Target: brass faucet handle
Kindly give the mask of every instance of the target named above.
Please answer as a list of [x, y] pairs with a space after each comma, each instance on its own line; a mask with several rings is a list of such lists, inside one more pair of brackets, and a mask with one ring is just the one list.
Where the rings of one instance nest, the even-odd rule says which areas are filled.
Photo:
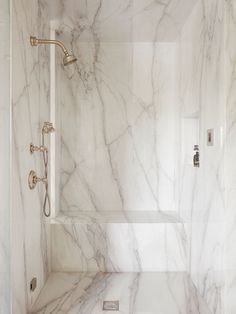
[[31, 190], [35, 188], [37, 183], [37, 175], [35, 171], [31, 170], [28, 176], [28, 185]]
[[39, 178], [34, 170], [31, 170], [28, 177], [28, 185], [31, 190], [35, 188], [38, 182], [41, 182], [45, 184], [46, 185], [48, 184], [48, 180], [47, 177]]
[[30, 143], [30, 153], [33, 154], [35, 152], [46, 152], [48, 151], [47, 147], [46, 147], [42, 145], [40, 146], [36, 146], [32, 143]]
[[44, 122], [43, 128], [42, 129], [42, 133], [44, 134], [48, 134], [54, 132], [55, 130], [52, 123], [50, 122]]

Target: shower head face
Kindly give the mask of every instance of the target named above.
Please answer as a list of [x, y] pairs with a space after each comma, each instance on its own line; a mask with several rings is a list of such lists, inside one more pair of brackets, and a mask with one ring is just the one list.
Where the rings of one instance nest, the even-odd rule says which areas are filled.
[[77, 58], [73, 55], [66, 55], [63, 60], [63, 61], [64, 66], [66, 66], [73, 63], [77, 61]]

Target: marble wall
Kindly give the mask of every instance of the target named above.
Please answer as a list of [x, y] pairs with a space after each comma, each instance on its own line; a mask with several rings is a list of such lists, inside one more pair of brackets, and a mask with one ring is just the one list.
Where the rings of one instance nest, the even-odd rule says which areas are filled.
[[[56, 165], [60, 172], [56, 199], [59, 200], [56, 211], [63, 211], [63, 215], [80, 215], [82, 211], [102, 213], [116, 212], [134, 212], [134, 217], [139, 212], [163, 211], [177, 215], [179, 210], [179, 185], [180, 109], [177, 94], [177, 49], [174, 39], [194, 4], [192, 1], [157, 3], [130, 1], [108, 1], [69, 1], [56, 12], [60, 22], [56, 34], [57, 38], [63, 40], [78, 58], [77, 63], [65, 68], [61, 64], [61, 57], [57, 53], [56, 94], [57, 111], [56, 134], [58, 143]], [[98, 222], [94, 216], [91, 222], [75, 222], [69, 220], [52, 225], [52, 270], [96, 271], [186, 271], [189, 245], [187, 233], [189, 229], [179, 220], [172, 224], [162, 220], [150, 226], [150, 231], [144, 215], [144, 220], [137, 223], [126, 220], [122, 224], [110, 219], [109, 223]], [[130, 236], [130, 243], [126, 243], [125, 238], [118, 234]], [[136, 248], [132, 248], [131, 242]]]
[[[155, 212], [162, 211], [178, 215], [179, 205], [178, 191], [179, 187], [180, 112], [177, 94], [176, 58], [177, 50], [173, 40], [193, 5], [189, 0], [181, 4], [174, 1], [164, 4], [132, 1], [128, 4], [125, 0], [108, 2], [98, 1], [70, 1], [61, 9], [60, 24], [55, 35], [70, 47], [78, 58], [77, 63], [65, 68], [61, 64], [61, 57], [57, 54], [57, 79], [56, 83], [57, 111], [56, 136], [58, 141], [56, 167], [60, 172], [57, 187], [58, 210], [67, 216], [74, 215], [80, 218], [81, 212], [107, 213], [112, 212], [133, 212], [136, 220], [140, 212]], [[123, 224], [110, 217], [110, 222], [98, 221], [94, 215], [90, 221], [65, 220], [52, 226], [52, 270], [60, 271], [186, 271], [189, 245], [187, 233], [189, 229], [179, 220], [170, 224], [164, 220], [152, 221], [151, 227], [142, 213], [144, 220], [137, 223], [126, 218]], [[129, 241], [124, 241], [127, 236]]]
[[[195, 7], [183, 28], [178, 41], [179, 47], [179, 84], [178, 88], [181, 105], [182, 145], [180, 163], [181, 167], [180, 200], [180, 210], [181, 216], [190, 221], [190, 250], [189, 271], [193, 281], [212, 313], [224, 313], [223, 299], [224, 295], [224, 276], [223, 272], [224, 238], [225, 187], [224, 180], [225, 113], [224, 84], [224, 38], [224, 1], [220, 0], [197, 1]], [[200, 148], [200, 168], [194, 170], [188, 157], [193, 155], [193, 144], [198, 144]], [[214, 146], [207, 146], [207, 129], [214, 129]]]
[[[235, 301], [236, 256], [234, 243], [236, 238], [235, 229], [235, 117], [234, 72], [236, 56], [235, 33], [235, 1], [214, 0], [153, 2], [147, 1], [71, 1], [57, 1], [55, 15], [61, 20], [56, 36], [67, 44], [78, 58], [78, 62], [67, 68], [62, 67], [60, 51], [57, 52], [57, 139], [60, 144], [57, 148], [56, 169], [60, 169], [57, 187], [58, 211], [64, 211], [65, 220], [56, 219], [51, 227], [52, 270], [63, 271], [189, 271], [192, 281], [212, 314], [234, 314], [236, 306]], [[13, 313], [27, 313], [51, 271], [49, 243], [50, 239], [49, 227], [42, 213], [43, 190], [28, 191], [27, 178], [30, 168], [41, 174], [42, 168], [39, 155], [29, 155], [29, 142], [39, 143], [42, 123], [49, 118], [49, 47], [32, 48], [29, 44], [29, 35], [49, 37], [49, 25], [48, 6], [46, 0], [13, 0], [13, 35], [12, 66], [14, 70], [12, 81], [13, 92], [12, 96], [13, 178], [14, 193], [12, 203], [12, 261]], [[77, 211], [101, 213], [120, 212], [134, 212], [136, 221], [116, 222], [114, 218], [105, 223], [92, 216], [91, 220], [79, 221], [70, 220], [69, 214], [79, 218]], [[157, 221], [137, 221], [138, 213], [160, 211], [178, 213], [176, 221], [167, 221], [162, 217]], [[193, 144], [200, 144], [200, 169], [192, 168]], [[33, 295], [29, 290], [29, 282], [35, 275], [38, 279], [38, 287]], [[207, 129], [214, 129], [214, 146], [207, 146]], [[0, 295], [4, 302], [0, 311], [6, 313], [8, 296], [3, 296], [0, 282]], [[0, 246], [0, 258], [9, 256], [1, 254], [6, 247]], [[9, 268], [1, 269], [0, 273], [8, 274]], [[1, 108], [1, 113], [8, 114], [8, 108]], [[0, 215], [7, 218], [5, 209]], [[7, 264], [1, 260], [0, 267]]]
[[236, 56], [236, 43], [235, 38], [236, 26], [235, 22], [236, 10], [236, 1], [227, 1], [225, 9], [225, 52], [226, 50], [225, 59], [225, 73], [226, 77], [225, 84], [226, 89], [225, 93], [226, 101], [226, 148], [225, 163], [226, 185], [226, 203], [225, 226], [225, 274], [226, 278], [225, 293], [225, 306], [226, 310], [225, 313], [230, 314], [234, 313], [236, 310], [236, 300], [235, 296], [236, 288], [236, 247], [235, 245], [236, 237], [236, 166], [235, 162], [236, 158], [236, 126], [235, 122], [236, 116], [236, 91], [235, 78]]
[[[49, 241], [49, 228], [42, 212], [43, 192], [40, 187], [32, 191], [28, 187], [28, 173], [33, 168], [41, 177], [43, 168], [39, 154], [30, 155], [29, 145], [32, 141], [36, 145], [40, 144], [42, 123], [49, 118], [49, 47], [31, 47], [29, 40], [30, 35], [49, 37], [49, 24], [47, 4], [45, 1], [12, 0], [12, 67], [13, 71], [12, 80], [12, 185], [13, 189], [12, 196], [12, 296], [12, 313], [24, 314], [28, 312], [48, 276], [50, 269], [50, 265], [48, 245]], [[30, 292], [30, 281], [33, 277], [37, 277], [37, 287], [34, 293]]]
[[0, 295], [0, 314], [6, 314], [10, 313], [10, 269], [10, 6], [9, 1], [1, 1], [0, 12], [0, 62], [1, 66], [0, 77], [0, 145], [1, 149], [0, 160], [0, 193], [1, 197], [0, 216]]
[[[115, 34], [112, 40], [106, 26], [103, 30], [103, 21], [106, 10], [112, 9], [103, 2], [97, 9], [83, 12], [83, 6], [79, 7], [82, 12], [75, 11], [69, 20], [65, 9], [65, 17], [58, 30], [58, 38], [68, 42], [72, 45], [74, 54], [79, 57], [76, 66], [61, 69], [57, 78], [57, 101], [60, 105], [60, 120], [57, 124], [58, 135], [60, 129], [61, 147], [57, 154], [61, 156], [60, 165], [61, 174], [58, 195], [60, 199], [59, 210], [66, 211], [104, 211], [178, 211], [178, 172], [179, 128], [179, 108], [176, 95], [176, 79], [175, 75], [176, 63], [175, 44], [170, 42], [148, 42], [152, 33], [150, 29], [146, 41], [135, 42], [139, 27], [133, 9], [122, 12], [118, 9], [110, 19], [111, 27], [115, 27], [112, 23], [123, 16], [127, 33], [131, 38], [123, 38], [123, 34]], [[156, 10], [164, 15], [155, 24], [159, 31], [158, 23], [165, 17], [164, 8], [158, 4]], [[149, 22], [146, 10], [140, 10], [139, 17]], [[134, 14], [133, 19], [128, 19], [126, 14]], [[172, 36], [167, 32], [166, 36], [167, 40]], [[151, 38], [159, 39], [157, 34]], [[153, 13], [149, 7], [149, 15]], [[74, 18], [77, 13], [78, 19]]]

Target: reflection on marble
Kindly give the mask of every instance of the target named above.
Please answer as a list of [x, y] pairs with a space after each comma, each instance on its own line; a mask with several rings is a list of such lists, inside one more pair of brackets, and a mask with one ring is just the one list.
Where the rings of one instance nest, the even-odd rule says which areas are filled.
[[[48, 37], [49, 31], [49, 26], [47, 12], [47, 5], [45, 0], [20, 0], [12, 0], [12, 67], [13, 71], [12, 80], [12, 180], [13, 191], [12, 196], [12, 211], [11, 215], [12, 223], [12, 252], [11, 256], [12, 262], [12, 313], [26, 314], [37, 297], [48, 276], [50, 270], [48, 248], [49, 227], [46, 223], [42, 213], [43, 192], [40, 188], [30, 191], [27, 184], [28, 172], [33, 168], [40, 175], [43, 168], [38, 154], [31, 155], [29, 151], [29, 145], [32, 141], [35, 145], [40, 143], [42, 122], [49, 119], [49, 51], [47, 47], [31, 48], [29, 41], [29, 35], [38, 35]], [[37, 277], [37, 287], [33, 294], [30, 290], [30, 282], [33, 277]]]
[[[130, 314], [206, 314], [210, 314], [206, 306], [203, 301], [199, 296], [186, 273], [122, 273], [118, 274], [104, 273], [89, 273], [85, 274], [79, 273], [52, 273], [33, 308], [31, 314], [36, 313], [40, 314], [58, 313], [73, 314], [77, 313], [84, 314], [102, 314], [103, 301], [115, 300], [119, 300], [120, 306], [120, 310], [115, 313]], [[109, 311], [105, 313], [114, 313]]]
[[71, 223], [70, 217], [68, 220], [62, 224], [57, 223], [51, 226], [52, 264], [53, 271], [78, 271], [85, 272], [89, 271], [120, 272], [162, 271], [187, 271], [187, 258], [189, 246], [188, 239], [188, 226], [180, 223], [166, 223], [160, 222], [156, 223], [130, 222], [125, 223], [112, 221], [107, 223], [99, 222], [95, 219], [88, 221], [79, 221]]
[[0, 64], [1, 68], [0, 75], [0, 145], [1, 149], [0, 158], [0, 194], [1, 198], [0, 213], [0, 314], [6, 314], [10, 313], [10, 306], [11, 308], [10, 300], [11, 298], [10, 287], [10, 10], [8, 1], [1, 1], [0, 12]]

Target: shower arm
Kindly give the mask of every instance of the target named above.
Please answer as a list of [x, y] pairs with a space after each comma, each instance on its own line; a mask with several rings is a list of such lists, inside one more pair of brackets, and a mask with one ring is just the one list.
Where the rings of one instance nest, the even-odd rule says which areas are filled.
[[60, 46], [66, 56], [69, 56], [68, 50], [67, 50], [62, 42], [58, 40], [39, 39], [33, 36], [30, 37], [30, 42], [32, 46], [38, 46], [40, 44], [52, 44]]

